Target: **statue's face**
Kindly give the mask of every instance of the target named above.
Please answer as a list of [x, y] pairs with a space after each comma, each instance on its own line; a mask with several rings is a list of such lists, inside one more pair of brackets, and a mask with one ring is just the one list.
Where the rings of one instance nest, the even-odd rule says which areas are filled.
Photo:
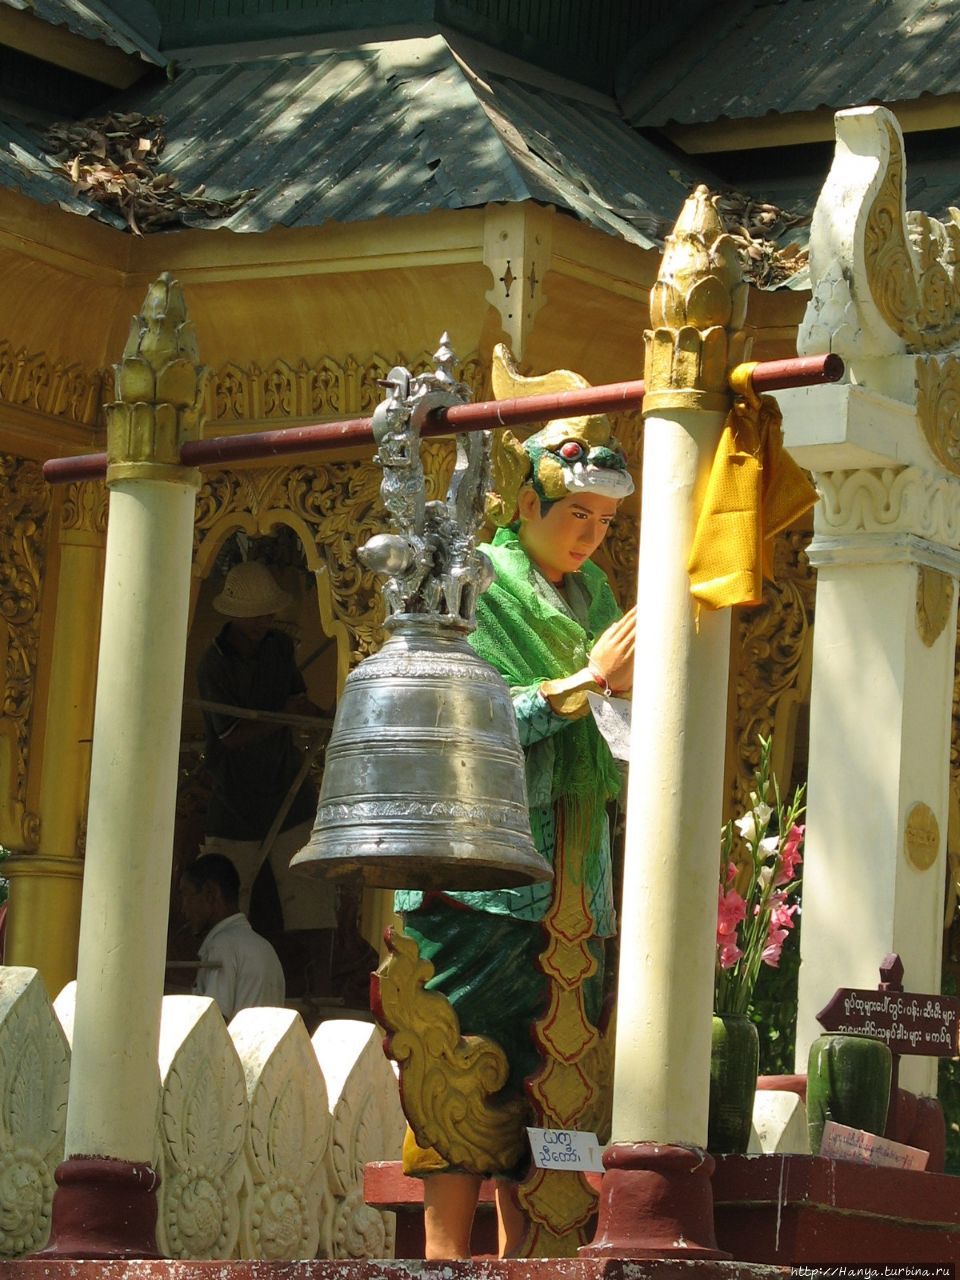
[[540, 511], [540, 499], [531, 486], [524, 486], [519, 495], [520, 541], [527, 553], [548, 580], [559, 583], [565, 574], [578, 572], [602, 543], [617, 511], [619, 500], [590, 492], [574, 493], [553, 503], [543, 515]]

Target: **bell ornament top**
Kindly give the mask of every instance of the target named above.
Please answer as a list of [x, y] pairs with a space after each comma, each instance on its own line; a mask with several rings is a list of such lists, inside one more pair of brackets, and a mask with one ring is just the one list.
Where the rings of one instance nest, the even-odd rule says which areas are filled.
[[382, 383], [389, 393], [373, 412], [373, 431], [379, 449], [375, 459], [383, 469], [381, 495], [394, 524], [394, 532], [375, 535], [359, 549], [360, 559], [368, 568], [384, 578], [385, 626], [390, 630], [400, 622], [422, 621], [467, 634], [474, 629], [476, 598], [490, 584], [490, 563], [475, 547], [476, 533], [483, 519], [484, 501], [490, 480], [490, 433], [457, 434], [455, 467], [445, 500], [428, 501], [420, 450], [420, 433], [427, 415], [433, 410], [470, 401], [470, 391], [452, 372], [457, 359], [445, 332], [434, 356], [434, 370], [415, 375], [403, 367], [392, 368]]

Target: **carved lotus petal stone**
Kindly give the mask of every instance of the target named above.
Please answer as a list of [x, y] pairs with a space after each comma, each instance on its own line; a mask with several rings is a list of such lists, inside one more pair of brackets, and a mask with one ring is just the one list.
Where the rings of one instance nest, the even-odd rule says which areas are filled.
[[708, 250], [702, 239], [696, 235], [681, 235], [676, 234], [668, 241], [661, 268], [661, 280], [672, 281], [682, 293], [686, 293], [688, 289], [711, 273], [711, 265]]
[[48, 1238], [54, 1185], [52, 1173], [40, 1154], [31, 1148], [21, 1147], [0, 1151], [0, 1257], [15, 1258], [32, 1252], [40, 1247]]
[[364, 1203], [361, 1190], [354, 1187], [337, 1207], [333, 1228], [333, 1246], [334, 1256], [340, 1258], [378, 1258], [386, 1255], [387, 1231], [384, 1215]]
[[155, 377], [154, 370], [150, 363], [140, 357], [132, 356], [127, 358], [118, 367], [117, 392], [120, 399], [128, 403], [147, 402], [154, 400], [155, 390]]
[[295, 1260], [315, 1256], [320, 1237], [318, 1184], [321, 1180], [330, 1131], [330, 1116], [324, 1079], [301, 1017], [294, 1010], [257, 1008], [240, 1011], [231, 1022], [230, 1033], [244, 1066], [249, 1110], [245, 1157], [247, 1185], [255, 1187], [250, 1203], [245, 1206], [240, 1231], [241, 1250], [244, 1257]]
[[406, 1122], [401, 1108], [399, 1092], [394, 1072], [383, 1051], [381, 1032], [371, 1024], [344, 1019], [323, 1022], [313, 1036], [313, 1049], [326, 1081], [332, 1119], [332, 1139], [326, 1155], [334, 1193], [342, 1196], [361, 1182], [365, 1163], [399, 1158]]
[[190, 360], [181, 358], [172, 361], [163, 367], [157, 375], [156, 384], [156, 399], [182, 407], [192, 406], [196, 398], [198, 382], [197, 368]]
[[686, 315], [688, 323], [700, 329], [704, 329], [714, 326], [724, 326], [730, 321], [732, 309], [730, 293], [727, 285], [717, 275], [710, 275], [696, 282], [686, 295]]
[[16, 1257], [40, 1247], [48, 1236], [53, 1192], [53, 1169], [63, 1153], [64, 1127], [69, 1074], [69, 1049], [37, 971], [29, 967], [0, 967], [0, 1257]]
[[705, 185], [700, 184], [685, 202], [675, 226], [675, 234], [684, 233], [691, 233], [699, 235], [711, 243], [721, 235], [723, 230], [721, 221], [709, 191]]
[[244, 1174], [240, 1158], [248, 1122], [244, 1070], [216, 1004], [205, 996], [171, 996], [163, 1000], [159, 1054], [161, 1080], [160, 1119], [162, 1142], [158, 1243], [165, 1254], [172, 1257], [211, 1258], [230, 1257], [236, 1245], [239, 1222], [237, 1195]]
[[731, 292], [739, 287], [745, 294], [749, 287], [743, 283], [741, 266], [734, 241], [731, 236], [724, 234], [711, 247], [710, 253], [712, 273], [717, 276], [723, 286]]
[[652, 287], [650, 309], [652, 326], [656, 329], [662, 327], [673, 329], [677, 328], [684, 323], [685, 317], [683, 298], [678, 289], [673, 284], [659, 279]]
[[202, 1169], [193, 1174], [174, 1174], [164, 1199], [163, 1225], [166, 1237], [166, 1247], [171, 1257], [199, 1259], [223, 1259], [231, 1256], [237, 1236], [239, 1217], [236, 1192], [216, 1173]]

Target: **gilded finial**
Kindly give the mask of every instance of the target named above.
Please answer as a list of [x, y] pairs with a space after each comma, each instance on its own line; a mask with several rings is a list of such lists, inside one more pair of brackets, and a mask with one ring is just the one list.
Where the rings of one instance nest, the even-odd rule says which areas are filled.
[[720, 217], [707, 187], [700, 185], [686, 201], [668, 241], [650, 300], [651, 328], [645, 334], [645, 415], [669, 407], [679, 407], [726, 410], [731, 402], [727, 382], [729, 370], [746, 358], [746, 340], [743, 331], [749, 286], [743, 281], [733, 239], [724, 233]]
[[164, 272], [149, 286], [140, 314], [133, 317], [122, 360], [115, 368], [118, 399], [106, 407], [108, 430], [108, 463], [111, 468], [124, 464], [180, 466], [180, 444], [200, 436], [203, 390], [208, 370], [199, 364], [197, 342], [179, 283]]

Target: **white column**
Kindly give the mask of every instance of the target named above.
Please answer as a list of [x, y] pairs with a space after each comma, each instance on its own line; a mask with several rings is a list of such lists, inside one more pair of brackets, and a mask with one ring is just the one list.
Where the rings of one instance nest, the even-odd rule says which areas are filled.
[[111, 488], [78, 969], [76, 1010], [65, 1150], [68, 1155], [101, 1155], [133, 1162], [153, 1162], [159, 1078], [157, 1052], [170, 885], [195, 498], [200, 473], [179, 468], [180, 480], [135, 478], [112, 482]]
[[686, 567], [701, 495], [723, 423], [723, 413], [677, 409], [668, 417], [649, 416], [645, 423], [637, 636], [618, 1000], [613, 1142], [646, 1141], [706, 1145], [719, 856], [729, 660], [730, 611], [702, 611], [698, 627]]
[[109, 507], [80, 933], [72, 1063], [66, 1127], [66, 1156], [54, 1205], [54, 1236], [58, 1248], [70, 1248], [76, 1213], [94, 1213], [101, 1256], [127, 1256], [127, 1249], [143, 1249], [151, 1233], [145, 1203], [154, 1192], [133, 1170], [120, 1171], [132, 1217], [104, 1214], [112, 1198], [83, 1157], [102, 1157], [136, 1167], [153, 1164], [159, 1079], [158, 1050], [170, 887], [195, 504], [200, 472], [179, 465], [180, 444], [199, 435], [204, 369], [197, 364], [196, 341], [179, 285], [165, 273], [148, 290], [140, 316], [135, 317], [117, 376], [118, 401], [107, 406]]
[[[733, 402], [728, 379], [732, 368], [745, 358], [744, 320], [747, 293], [732, 246], [706, 188], [701, 187], [686, 201], [666, 248], [651, 296], [651, 329], [645, 333], [645, 423], [633, 709], [621, 932], [612, 1143], [706, 1146], [730, 629], [730, 611], [696, 610], [687, 566], [701, 505], [725, 418]], [[623, 1241], [623, 1225], [601, 1227], [600, 1235]], [[709, 1202], [709, 1188], [701, 1188], [702, 1207]], [[605, 1200], [602, 1221], [614, 1207]]]
[[[800, 464], [813, 471], [821, 495], [809, 557], [817, 572], [796, 1068], [805, 1071], [810, 1042], [820, 1033], [816, 1015], [839, 986], [875, 988], [885, 954], [901, 954], [906, 989], [935, 994], [940, 989], [951, 723], [957, 619], [956, 578], [960, 569], [960, 471], [956, 407], [959, 390], [957, 272], [948, 228], [904, 208], [905, 161], [899, 124], [885, 108], [869, 107], [837, 113], [835, 158], [812, 219], [810, 257], [813, 294], [797, 339], [801, 355], [832, 350], [847, 362], [848, 382], [831, 388], [799, 389], [781, 394], [786, 444]], [[937, 1060], [910, 1056], [901, 1062], [901, 1083], [919, 1092], [936, 1093]]]
[[[812, 545], [809, 556], [818, 569], [810, 726], [808, 832], [805, 854], [796, 1070], [805, 1071], [810, 1043], [823, 1031], [815, 1017], [839, 986], [875, 988], [879, 980], [878, 965], [889, 952], [901, 954], [907, 989], [936, 993], [940, 986], [952, 696], [958, 598], [952, 576], [917, 564], [916, 553], [956, 569], [960, 559], [943, 549], [887, 541], [883, 535], [860, 534], [843, 545]], [[901, 1085], [922, 1093], [937, 1094], [937, 1059], [906, 1057], [901, 1064]], [[936, 637], [925, 644], [917, 611], [921, 573], [929, 595], [941, 598]]]

